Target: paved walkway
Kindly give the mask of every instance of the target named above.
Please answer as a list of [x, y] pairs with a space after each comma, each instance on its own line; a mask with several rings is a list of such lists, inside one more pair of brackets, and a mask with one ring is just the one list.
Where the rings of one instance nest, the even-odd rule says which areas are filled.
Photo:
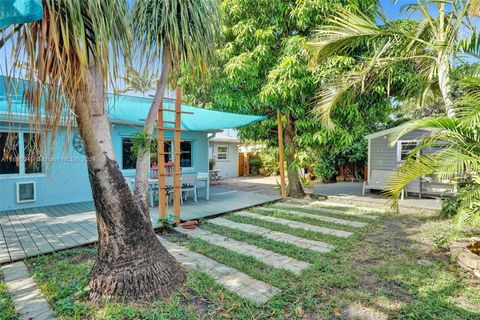
[[263, 263], [279, 269], [285, 269], [290, 271], [295, 274], [299, 275], [304, 270], [311, 266], [309, 263], [297, 260], [293, 258], [286, 256], [252, 245], [226, 237], [222, 235], [197, 228], [192, 230], [185, 229], [181, 228], [176, 228], [177, 231], [192, 237], [198, 238], [214, 245], [222, 247], [240, 254], [251, 256]]
[[346, 220], [327, 216], [323, 216], [319, 214], [312, 214], [292, 209], [267, 208], [257, 208], [257, 210], [269, 212], [277, 212], [295, 215], [296, 216], [304, 217], [332, 223], [358, 228], [366, 226], [367, 224], [362, 222]]
[[[321, 202], [314, 202], [310, 204], [305, 204], [304, 202], [301, 204], [297, 204], [293, 202], [284, 203], [280, 202], [274, 204], [274, 207], [293, 209], [297, 208], [306, 209], [317, 212], [322, 213], [329, 213], [341, 216], [350, 217], [362, 218], [372, 220], [378, 219], [378, 216], [366, 214], [362, 213], [362, 208], [358, 208], [339, 205], [334, 203], [326, 203], [326, 201]], [[332, 208], [340, 207], [338, 206], [345, 208], [341, 210], [335, 209]], [[380, 213], [385, 211], [373, 211]], [[371, 210], [368, 211], [371, 212]]]
[[281, 292], [281, 290], [264, 282], [255, 279], [233, 268], [217, 262], [207, 257], [192, 251], [184, 247], [175, 244], [159, 237], [160, 241], [175, 258], [186, 267], [198, 270], [206, 273], [213, 277], [216, 282], [224, 287], [228, 290], [244, 298], [249, 300], [258, 305], [265, 303], [273, 296]]
[[[75, 247], [94, 243], [98, 240], [95, 212], [93, 201], [63, 205], [21, 209], [17, 210], [0, 211], [0, 264], [16, 261], [29, 257]], [[196, 219], [242, 209], [252, 206], [277, 200], [278, 196], [259, 194], [252, 196], [252, 192], [245, 192], [213, 186], [211, 190], [211, 201], [201, 200], [196, 203], [188, 200], [182, 208], [182, 220]], [[158, 227], [158, 207], [150, 210], [153, 225]]]
[[17, 262], [0, 267], [9, 292], [11, 294], [15, 309], [19, 316], [23, 319], [46, 320], [56, 319], [48, 303], [42, 295], [35, 282], [28, 272], [26, 265], [22, 262]]
[[354, 233], [345, 231], [328, 228], [309, 224], [270, 216], [263, 215], [245, 211], [242, 211], [233, 213], [236, 215], [249, 217], [265, 221], [270, 222], [281, 224], [293, 228], [306, 230], [339, 237], [344, 238], [350, 237]]
[[245, 232], [254, 234], [262, 236], [269, 239], [281, 242], [285, 242], [296, 246], [301, 248], [308, 249], [318, 252], [322, 253], [326, 253], [331, 251], [334, 247], [334, 246], [324, 242], [307, 239], [280, 232], [257, 226], [253, 225], [235, 222], [227, 219], [221, 218], [216, 218], [214, 219], [208, 220], [209, 223], [220, 226], [238, 230]]

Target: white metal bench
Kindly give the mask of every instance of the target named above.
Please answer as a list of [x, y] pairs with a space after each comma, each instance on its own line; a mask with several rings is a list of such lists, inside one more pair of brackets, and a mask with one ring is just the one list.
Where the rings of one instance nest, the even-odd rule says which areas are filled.
[[[363, 186], [362, 195], [365, 196], [366, 190], [384, 190], [386, 187], [387, 181], [389, 176], [392, 172], [393, 171], [385, 170], [372, 170], [369, 177], [369, 182], [365, 181], [363, 182]], [[401, 195], [401, 199], [403, 200], [404, 198], [405, 190], [402, 190]]]

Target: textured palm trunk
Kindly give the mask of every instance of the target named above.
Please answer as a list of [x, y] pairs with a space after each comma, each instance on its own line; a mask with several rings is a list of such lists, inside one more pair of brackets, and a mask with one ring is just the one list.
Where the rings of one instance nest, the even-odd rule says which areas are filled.
[[[150, 144], [148, 144], [139, 148], [136, 164], [136, 169], [134, 195], [135, 199], [138, 202], [146, 216], [149, 217], [149, 213], [147, 200], [148, 184], [148, 173], [150, 162]], [[167, 45], [165, 48], [162, 54], [162, 69], [159, 81], [157, 83], [155, 96], [148, 113], [143, 130], [148, 136], [152, 136], [155, 125], [158, 110], [162, 102], [165, 93], [171, 66], [171, 59], [170, 52]], [[159, 173], [161, 172], [161, 168], [159, 168]]]
[[306, 195], [300, 180], [298, 169], [293, 165], [294, 161], [295, 149], [294, 143], [295, 131], [293, 124], [293, 120], [290, 115], [286, 114], [287, 122], [287, 127], [285, 131], [285, 156], [287, 164], [288, 188], [288, 192], [291, 197], [296, 198], [302, 198]]
[[97, 258], [90, 275], [89, 285], [90, 289], [89, 297], [92, 301], [99, 302], [106, 298], [116, 298], [126, 301], [146, 302], [168, 296], [184, 283], [186, 278], [184, 270], [160, 243], [140, 205], [136, 202], [115, 160], [111, 141], [110, 126], [104, 108], [102, 79], [97, 69], [91, 67], [90, 74], [85, 90], [88, 94], [79, 97], [75, 110], [80, 134], [84, 142], [87, 158], [88, 172], [95, 206], [99, 240]]

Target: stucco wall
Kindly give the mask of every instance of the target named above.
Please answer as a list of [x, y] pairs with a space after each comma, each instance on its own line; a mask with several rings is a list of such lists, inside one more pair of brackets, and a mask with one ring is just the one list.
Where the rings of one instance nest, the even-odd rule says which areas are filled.
[[[79, 202], [92, 200], [85, 157], [74, 150], [72, 143], [73, 131], [67, 139], [70, 143], [66, 151], [62, 148], [67, 137], [66, 131], [62, 129], [56, 137], [51, 161], [46, 165], [42, 174], [0, 176], [0, 210], [20, 209], [34, 207]], [[192, 140], [192, 167], [183, 169], [183, 172], [208, 172], [208, 141], [206, 132], [182, 132], [182, 140]], [[130, 135], [139, 130], [135, 126], [112, 124], [112, 139], [115, 155], [120, 167], [122, 167], [122, 138]], [[17, 181], [36, 181], [36, 202], [16, 203], [16, 185]], [[20, 131], [29, 132], [28, 126], [13, 126], [0, 122], [0, 131]], [[135, 176], [135, 170], [123, 170], [122, 173], [126, 176]], [[173, 132], [166, 132], [166, 138], [173, 138]]]

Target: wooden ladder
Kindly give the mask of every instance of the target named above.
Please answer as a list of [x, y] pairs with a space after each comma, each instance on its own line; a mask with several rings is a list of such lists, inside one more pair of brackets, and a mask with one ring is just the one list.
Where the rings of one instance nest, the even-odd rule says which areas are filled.
[[[165, 176], [167, 175], [165, 171], [165, 162], [164, 155], [169, 154], [173, 155], [174, 161], [174, 213], [176, 226], [180, 223], [181, 185], [181, 165], [180, 161], [181, 155], [181, 132], [184, 132], [188, 130], [181, 129], [181, 114], [194, 114], [191, 112], [186, 112], [181, 110], [182, 99], [181, 98], [182, 92], [180, 87], [176, 87], [175, 109], [167, 109], [163, 108], [163, 99], [157, 113], [157, 145], [158, 167], [159, 202], [159, 214], [161, 218], [165, 218], [167, 216], [168, 206], [166, 199], [167, 194], [166, 191]], [[172, 152], [165, 152], [164, 148], [165, 138], [164, 131], [174, 131], [174, 147]], [[174, 113], [174, 121], [164, 121], [164, 112], [170, 112]], [[166, 124], [174, 124], [173, 128], [166, 127]]]

